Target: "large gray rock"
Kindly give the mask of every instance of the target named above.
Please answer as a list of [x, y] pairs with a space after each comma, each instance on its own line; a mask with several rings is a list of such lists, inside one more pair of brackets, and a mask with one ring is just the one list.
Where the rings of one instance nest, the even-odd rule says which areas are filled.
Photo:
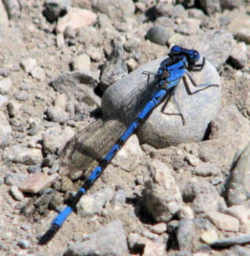
[[118, 220], [119, 221], [114, 221], [107, 225], [102, 228], [96, 232], [90, 235], [89, 236], [87, 241], [75, 243], [68, 248], [62, 256], [88, 256], [92, 255], [105, 256], [120, 256], [129, 255], [126, 238], [125, 232], [123, 228], [122, 223]]
[[[204, 136], [205, 132], [210, 121], [214, 119], [219, 109], [221, 100], [221, 92], [220, 87], [213, 87], [190, 96], [185, 88], [182, 78], [176, 89], [175, 94], [185, 119], [186, 123], [184, 126], [180, 117], [175, 115], [167, 115], [161, 112], [162, 104], [155, 109], [139, 131], [139, 135], [141, 143], [147, 143], [159, 148], [164, 147], [168, 145], [201, 140]], [[134, 120], [139, 111], [141, 111], [156, 90], [157, 86], [152, 75], [148, 84], [147, 77], [143, 75], [143, 71], [156, 72], [161, 62], [165, 57], [155, 60], [144, 65], [117, 82], [106, 90], [103, 97], [102, 105], [103, 111], [105, 116], [111, 119], [119, 119], [127, 125]], [[192, 75], [197, 84], [205, 83], [212, 84], [220, 84], [220, 78], [215, 68], [211, 64], [207, 60], [202, 72], [193, 72]], [[173, 113], [179, 112], [171, 99], [164, 112]], [[192, 91], [197, 90], [192, 86], [191, 88], [191, 82], [187, 79]]]

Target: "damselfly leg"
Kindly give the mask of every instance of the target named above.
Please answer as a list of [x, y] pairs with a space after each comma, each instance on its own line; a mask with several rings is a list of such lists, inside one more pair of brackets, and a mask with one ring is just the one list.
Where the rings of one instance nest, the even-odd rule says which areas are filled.
[[[168, 95], [168, 96], [165, 100], [163, 105], [161, 109], [161, 111], [163, 114], [170, 115], [180, 116], [182, 120], [183, 125], [187, 124], [186, 123], [184, 116], [181, 111], [180, 105], [179, 104], [176, 98], [175, 93], [175, 87]], [[174, 103], [176, 107], [178, 112], [176, 113], [174, 113], [164, 112], [167, 105], [171, 97], [173, 97], [173, 103]]]
[[[184, 85], [188, 93], [188, 94], [192, 95], [204, 90], [205, 90], [211, 87], [219, 87], [219, 85], [217, 84], [197, 84], [190, 74], [187, 71], [184, 77], [183, 75], [183, 79]], [[190, 80], [194, 87], [199, 88], [201, 88], [194, 91], [191, 91], [190, 87], [189, 87], [187, 78], [187, 76], [189, 80]]]

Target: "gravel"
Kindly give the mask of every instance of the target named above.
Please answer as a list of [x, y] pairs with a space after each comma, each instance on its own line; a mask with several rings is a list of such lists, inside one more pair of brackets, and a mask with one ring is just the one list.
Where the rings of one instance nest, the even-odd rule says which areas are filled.
[[[249, 82], [249, 8], [246, 1], [213, 0], [179, 1], [175, 5], [174, 1], [76, 0], [48, 0], [44, 1], [0, 0], [0, 200], [0, 250], [2, 256], [20, 255], [132, 255], [207, 256], [214, 253], [219, 256], [240, 255], [250, 255], [249, 228], [249, 142], [250, 135]], [[89, 174], [146, 102], [156, 88], [151, 75], [148, 83], [143, 71], [156, 72], [160, 62], [165, 58], [174, 44], [198, 50], [206, 59], [206, 67], [200, 72], [191, 72], [192, 76], [197, 83], [215, 83], [220, 85], [190, 96], [181, 82], [176, 90], [176, 96], [186, 119], [185, 126], [179, 116], [169, 116], [156, 109], [142, 127], [128, 142], [85, 196], [62, 228], [47, 246], [39, 246], [36, 239], [47, 230], [56, 212], [70, 202], [72, 193], [76, 192]], [[176, 113], [176, 108], [172, 97], [164, 112]]]

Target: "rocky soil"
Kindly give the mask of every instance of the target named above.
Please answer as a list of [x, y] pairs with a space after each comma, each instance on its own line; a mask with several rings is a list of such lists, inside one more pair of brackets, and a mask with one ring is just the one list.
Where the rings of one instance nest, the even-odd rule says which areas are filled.
[[[250, 255], [250, 28], [250, 2], [246, 0], [231, 1], [227, 0], [182, 0], [178, 1], [164, 0], [61, 0], [0, 0], [0, 255], [37, 256], [47, 255], [58, 256], [116, 255], [169, 256], [231, 256]], [[186, 110], [187, 126], [183, 126], [181, 120], [174, 116], [163, 117], [156, 110], [138, 135], [133, 135], [80, 203], [55, 237], [45, 246], [38, 245], [38, 239], [48, 229], [53, 218], [66, 204], [82, 182], [79, 177], [86, 175], [99, 159], [82, 156], [81, 143], [89, 138], [95, 149], [107, 146], [114, 140], [126, 122], [127, 105], [144, 102], [141, 86], [146, 84], [146, 78], [131, 72], [148, 65], [151, 71], [158, 68], [151, 61], [166, 56], [173, 44], [197, 49], [214, 68], [214, 76], [220, 75], [220, 87], [191, 97], [180, 94], [181, 101], [191, 107]], [[165, 137], [150, 136], [151, 122], [158, 129], [158, 120]], [[175, 138], [166, 142], [170, 135], [166, 131], [170, 123], [173, 134], [178, 128], [183, 136], [175, 133]], [[121, 88], [117, 101], [109, 102], [114, 88]], [[102, 116], [117, 118], [116, 124], [101, 121]], [[66, 152], [74, 152], [75, 159], [71, 159]], [[134, 86], [138, 97], [129, 93]], [[171, 101], [168, 110], [175, 112]], [[123, 100], [123, 108], [118, 106]]]

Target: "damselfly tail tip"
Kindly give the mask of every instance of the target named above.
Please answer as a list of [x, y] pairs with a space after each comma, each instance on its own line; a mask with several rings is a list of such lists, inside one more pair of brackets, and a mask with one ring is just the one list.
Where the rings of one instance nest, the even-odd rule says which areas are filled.
[[55, 224], [52, 224], [49, 230], [43, 235], [39, 238], [38, 244], [40, 245], [44, 245], [48, 243], [55, 235], [59, 229], [61, 227]]

